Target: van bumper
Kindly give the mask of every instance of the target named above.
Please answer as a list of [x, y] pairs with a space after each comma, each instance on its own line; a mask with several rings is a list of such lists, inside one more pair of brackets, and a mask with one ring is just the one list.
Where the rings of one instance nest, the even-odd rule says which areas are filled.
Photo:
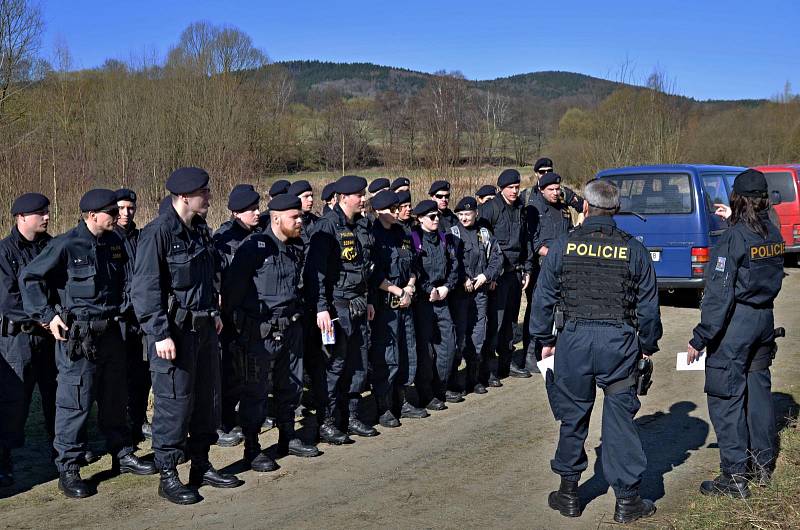
[[790, 246], [786, 245], [784, 251], [786, 253], [800, 253], [800, 245], [794, 245]]
[[704, 278], [657, 278], [657, 284], [659, 289], [702, 289], [704, 286]]

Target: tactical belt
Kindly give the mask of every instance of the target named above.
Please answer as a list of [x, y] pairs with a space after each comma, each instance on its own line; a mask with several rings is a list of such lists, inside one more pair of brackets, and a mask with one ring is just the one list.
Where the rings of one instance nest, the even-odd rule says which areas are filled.
[[190, 310], [179, 308], [174, 312], [173, 321], [180, 329], [187, 329], [196, 330], [199, 324], [206, 323], [213, 320], [219, 315], [219, 311], [215, 310]]
[[34, 322], [29, 320], [19, 321], [13, 321], [4, 316], [0, 316], [0, 336], [14, 336], [21, 333], [33, 334], [42, 328]]

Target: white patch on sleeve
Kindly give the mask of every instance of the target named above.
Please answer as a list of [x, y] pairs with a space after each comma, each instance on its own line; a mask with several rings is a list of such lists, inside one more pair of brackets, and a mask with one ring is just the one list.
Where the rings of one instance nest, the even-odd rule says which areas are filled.
[[726, 263], [726, 257], [718, 257], [716, 262], [715, 271], [719, 272], [723, 272], [725, 271]]

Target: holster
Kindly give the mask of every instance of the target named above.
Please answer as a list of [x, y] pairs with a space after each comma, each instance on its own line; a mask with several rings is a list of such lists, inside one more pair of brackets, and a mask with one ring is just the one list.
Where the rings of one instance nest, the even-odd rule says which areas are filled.
[[361, 317], [365, 315], [367, 311], [367, 300], [366, 296], [360, 296], [349, 300], [348, 306], [350, 315], [352, 319], [356, 319]]
[[99, 360], [100, 354], [97, 348], [97, 343], [100, 337], [107, 332], [111, 321], [107, 319], [89, 320], [76, 320], [68, 324], [67, 351], [70, 360], [75, 361], [81, 358], [85, 358], [93, 362]]

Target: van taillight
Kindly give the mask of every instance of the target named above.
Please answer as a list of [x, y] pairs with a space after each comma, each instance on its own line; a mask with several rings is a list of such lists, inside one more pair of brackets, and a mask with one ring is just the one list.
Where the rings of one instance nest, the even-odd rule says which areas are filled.
[[795, 243], [797, 243], [800, 239], [800, 225], [793, 225], [793, 238]]
[[691, 261], [692, 275], [696, 277], [703, 277], [706, 265], [709, 261], [709, 254], [710, 256], [709, 248], [705, 247], [695, 247], [691, 249]]

